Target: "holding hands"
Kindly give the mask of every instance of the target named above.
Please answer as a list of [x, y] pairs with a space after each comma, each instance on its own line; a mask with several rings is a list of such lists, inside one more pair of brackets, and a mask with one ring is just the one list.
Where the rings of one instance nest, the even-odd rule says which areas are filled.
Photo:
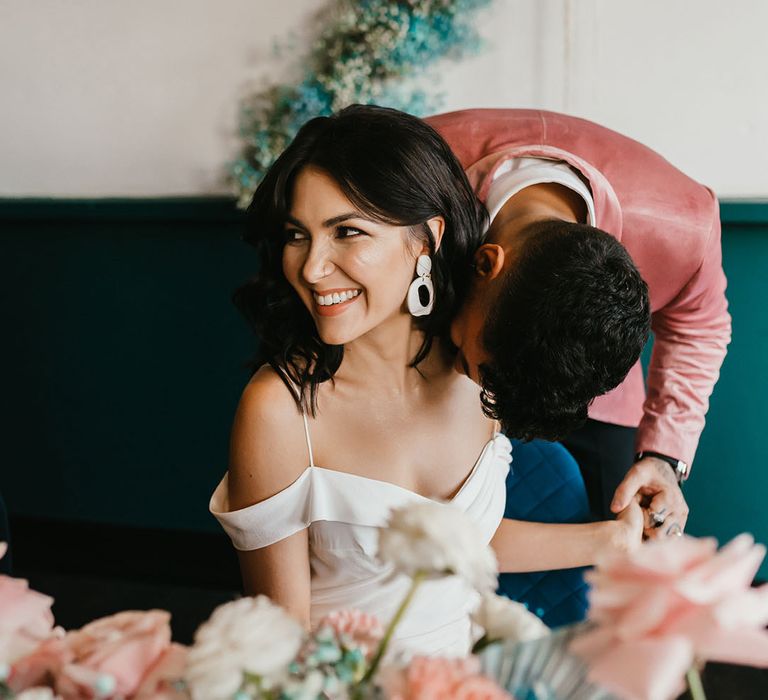
[[637, 496], [642, 507], [643, 521], [643, 539], [657, 539], [670, 536], [681, 535], [685, 527], [689, 510], [679, 485], [674, 471], [668, 462], [653, 456], [646, 456], [634, 464], [616, 490], [610, 509], [621, 518], [624, 510], [628, 508]]

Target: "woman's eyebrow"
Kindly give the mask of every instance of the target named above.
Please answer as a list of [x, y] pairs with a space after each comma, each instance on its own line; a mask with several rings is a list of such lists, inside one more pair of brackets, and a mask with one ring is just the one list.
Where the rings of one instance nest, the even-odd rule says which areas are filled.
[[290, 224], [307, 232], [307, 227], [297, 219], [289, 215], [286, 216], [285, 224]]
[[[375, 223], [373, 220], [356, 211], [347, 212], [326, 220], [321, 224], [325, 228], [329, 228], [349, 219], [358, 219]], [[290, 224], [299, 228], [305, 231], [309, 229], [299, 220], [292, 216], [288, 215], [285, 222], [286, 224]]]
[[330, 218], [323, 222], [323, 227], [329, 228], [337, 224], [347, 220], [355, 218], [358, 219], [362, 219], [368, 221], [366, 217], [362, 216], [360, 212], [352, 211], [354, 212], [349, 212]]

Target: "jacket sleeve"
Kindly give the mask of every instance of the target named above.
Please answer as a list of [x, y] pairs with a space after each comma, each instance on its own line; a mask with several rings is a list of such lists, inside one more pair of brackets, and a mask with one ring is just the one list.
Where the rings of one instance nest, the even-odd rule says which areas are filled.
[[644, 406], [644, 414], [637, 433], [636, 449], [654, 451], [692, 463], [703, 427], [711, 393], [718, 378], [721, 365], [731, 338], [731, 320], [725, 295], [726, 279], [722, 268], [721, 229], [718, 204], [713, 194], [714, 218], [701, 264], [686, 285], [672, 301], [652, 315], [652, 328], [655, 338], [647, 379], [647, 396]]

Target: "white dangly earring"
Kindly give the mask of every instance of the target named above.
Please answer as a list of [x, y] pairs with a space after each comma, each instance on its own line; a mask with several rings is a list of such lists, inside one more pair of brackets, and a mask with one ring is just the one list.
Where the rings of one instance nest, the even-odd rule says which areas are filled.
[[430, 257], [422, 254], [418, 257], [416, 267], [416, 273], [418, 276], [409, 286], [407, 298], [407, 304], [410, 314], [416, 317], [430, 314], [433, 308], [434, 300], [434, 289], [431, 277], [431, 271], [432, 265]]

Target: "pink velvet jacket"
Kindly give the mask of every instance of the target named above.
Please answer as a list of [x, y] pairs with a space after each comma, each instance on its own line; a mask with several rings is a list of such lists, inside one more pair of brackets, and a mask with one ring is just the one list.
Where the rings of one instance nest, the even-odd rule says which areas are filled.
[[586, 120], [546, 111], [515, 109], [475, 109], [428, 117], [427, 121], [441, 133], [460, 160], [479, 198], [484, 202], [495, 170], [507, 159], [526, 156], [557, 159], [567, 162], [587, 180], [595, 200], [596, 226], [616, 237], [628, 250], [649, 287], [655, 341], [645, 389], [639, 361], [620, 386], [592, 402], [589, 413], [596, 420], [627, 426], [638, 426], [637, 450], [652, 450], [692, 463], [705, 418], [709, 399], [730, 340], [731, 325], [725, 296], [726, 280], [722, 269], [718, 201], [709, 189], [686, 176], [654, 151], [631, 139]]

